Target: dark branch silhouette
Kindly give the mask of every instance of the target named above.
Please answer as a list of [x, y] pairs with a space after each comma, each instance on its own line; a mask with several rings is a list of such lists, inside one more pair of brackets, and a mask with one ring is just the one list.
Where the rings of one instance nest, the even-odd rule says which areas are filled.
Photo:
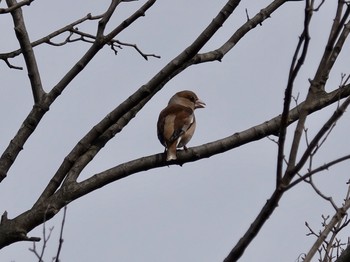
[[[336, 226], [338, 232], [347, 226], [348, 222], [342, 222], [350, 206], [349, 195], [341, 206], [320, 191], [313, 182], [312, 177], [327, 169], [350, 159], [348, 154], [329, 161], [323, 165], [313, 168], [312, 158], [327, 139], [334, 126], [342, 117], [350, 102], [350, 92], [349, 75], [342, 74], [340, 87], [334, 87], [330, 93], [326, 91], [327, 81], [340, 54], [350, 31], [350, 3], [339, 0], [324, 52], [314, 76], [310, 79], [306, 99], [291, 109], [293, 98], [293, 87], [303, 65], [308, 58], [309, 45], [311, 40], [310, 29], [313, 16], [322, 8], [325, 1], [320, 1], [317, 6], [313, 0], [306, 0], [304, 10], [304, 26], [290, 64], [281, 113], [270, 119], [247, 129], [202, 145], [178, 152], [176, 161], [167, 162], [162, 152], [121, 163], [116, 162], [108, 169], [96, 174], [92, 174], [83, 180], [79, 180], [81, 173], [107, 143], [122, 131], [155, 95], [173, 78], [192, 66], [214, 61], [221, 61], [244, 37], [267, 19], [282, 6], [295, 4], [301, 0], [274, 0], [250, 18], [246, 9], [247, 20], [216, 48], [206, 52], [201, 52], [240, 4], [240, 0], [229, 0], [222, 8], [195, 40], [169, 62], [157, 73], [91, 128], [76, 144], [66, 156], [32, 207], [26, 211], [10, 219], [6, 211], [2, 214], [0, 226], [0, 249], [19, 241], [40, 241], [39, 237], [29, 237], [28, 233], [33, 229], [51, 219], [64, 207], [64, 212], [56, 258], [58, 262], [62, 246], [66, 207], [69, 203], [94, 191], [108, 184], [143, 171], [171, 165], [182, 165], [218, 155], [269, 136], [278, 136], [278, 151], [276, 163], [276, 187], [256, 218], [225, 259], [226, 262], [238, 260], [273, 213], [285, 192], [303, 182], [308, 183], [319, 196], [331, 203], [335, 210], [334, 215], [317, 239], [314, 245], [305, 255], [305, 261], [310, 261], [325, 240]], [[115, 55], [124, 47], [132, 48], [147, 61], [151, 57], [160, 58], [153, 49], [150, 54], [142, 51], [137, 43], [130, 43], [118, 40], [119, 34], [130, 27], [136, 21], [145, 16], [157, 0], [148, 0], [119, 24], [110, 29], [110, 21], [120, 4], [137, 0], [112, 0], [105, 12], [100, 15], [87, 15], [31, 43], [21, 10], [34, 1], [6, 0], [8, 8], [0, 8], [0, 14], [11, 14], [17, 38], [20, 48], [11, 52], [0, 54], [0, 58], [8, 66], [7, 70], [24, 68], [10, 63], [12, 58], [23, 56], [33, 97], [33, 106], [21, 126], [0, 157], [0, 183], [4, 180], [30, 136], [34, 133], [42, 119], [59, 96], [70, 87], [70, 83], [78, 76], [103, 48], [110, 48]], [[53, 49], [79, 41], [86, 43], [88, 49], [55, 85], [44, 91], [41, 81], [41, 77], [33, 49], [41, 45], [50, 45]], [[308, 116], [326, 108], [335, 103], [340, 104], [333, 114], [310, 140], [306, 133], [305, 124]], [[41, 261], [49, 237], [44, 230], [42, 253], [38, 252], [34, 243], [32, 251]], [[87, 21], [96, 23], [95, 33], [80, 30], [78, 26]], [[286, 153], [287, 132], [294, 133], [290, 151]], [[300, 149], [303, 135], [308, 137], [305, 151]], [[332, 253], [332, 248], [326, 245], [325, 251], [327, 256]], [[336, 262], [341, 261], [348, 253], [348, 247]], [[309, 169], [300, 175], [309, 161]], [[296, 123], [295, 129], [290, 128], [292, 123]], [[336, 235], [331, 235], [333, 243]]]

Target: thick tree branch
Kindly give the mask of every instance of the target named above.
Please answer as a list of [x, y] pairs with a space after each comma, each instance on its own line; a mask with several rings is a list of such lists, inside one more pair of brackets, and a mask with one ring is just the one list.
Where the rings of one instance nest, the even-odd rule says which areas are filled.
[[[25, 25], [23, 16], [21, 8], [16, 8], [11, 12], [13, 19], [17, 38], [22, 50], [28, 72], [28, 76], [30, 80], [33, 95], [34, 99], [34, 103], [38, 103], [42, 99], [45, 94], [42, 85], [39, 71], [36, 60], [29, 38]], [[19, 4], [14, 0], [6, 0], [7, 4], [10, 8]]]
[[[347, 36], [349, 28], [347, 30], [343, 30], [345, 24], [350, 14], [350, 7], [348, 4], [344, 15], [342, 15], [343, 7], [347, 4], [343, 1], [338, 1], [338, 5], [336, 14], [333, 22], [328, 41], [318, 69], [315, 75], [314, 79], [318, 79], [321, 83], [327, 80], [329, 72], [335, 61], [340, 51], [341, 47]], [[320, 87], [324, 90], [324, 85]], [[338, 43], [336, 43], [338, 39]], [[349, 27], [349, 25], [346, 26]]]
[[49, 108], [47, 106], [46, 108], [36, 103], [33, 107], [15, 136], [10, 142], [8, 146], [3, 153], [0, 158], [0, 183], [7, 175], [7, 173], [17, 157], [20, 151], [22, 150], [25, 143], [30, 136], [38, 125], [40, 121]]
[[120, 4], [121, 0], [112, 0], [112, 2], [100, 21], [99, 20], [98, 27], [96, 37], [96, 38], [100, 38], [102, 40], [106, 26], [108, 22], [113, 14], [118, 5]]
[[[252, 18], [250, 19], [239, 28], [221, 47], [211, 51], [203, 53], [200, 53], [195, 56], [189, 61], [183, 65], [183, 68], [187, 68], [188, 66], [208, 62], [217, 61], [221, 61], [225, 54], [227, 54], [246, 34], [253, 29], [258, 25], [262, 25], [263, 21], [270, 18], [271, 14], [284, 4], [292, 0], [275, 0], [270, 4], [259, 12]], [[301, 1], [297, 0], [295, 1]]]
[[[140, 8], [131, 16], [127, 19], [122, 22], [119, 26], [114, 29], [108, 34], [105, 37], [105, 41], [108, 42], [110, 41], [122, 31], [131, 24], [137, 19], [143, 16], [145, 16], [145, 12], [157, 1], [155, 0], [149, 0]], [[104, 24], [100, 25], [103, 26], [103, 25]]]

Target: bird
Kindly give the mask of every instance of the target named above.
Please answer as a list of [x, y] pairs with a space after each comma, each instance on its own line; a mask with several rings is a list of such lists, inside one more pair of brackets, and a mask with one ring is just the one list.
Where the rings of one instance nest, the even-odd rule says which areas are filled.
[[176, 160], [177, 156], [176, 152], [177, 148], [183, 148], [187, 150], [186, 144], [189, 142], [193, 135], [196, 127], [196, 121], [194, 113], [194, 110], [198, 108], [203, 108], [207, 105], [201, 100], [197, 96], [193, 91], [187, 90], [178, 92], [171, 97], [166, 107], [160, 112], [157, 124], [157, 135], [160, 142], [165, 148], [166, 156], [166, 161]]

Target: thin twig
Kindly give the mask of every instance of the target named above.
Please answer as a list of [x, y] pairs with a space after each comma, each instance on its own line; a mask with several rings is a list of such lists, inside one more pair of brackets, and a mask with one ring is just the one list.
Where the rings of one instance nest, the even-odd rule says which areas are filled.
[[37, 262], [43, 262], [43, 259], [45, 251], [47, 246], [47, 242], [48, 242], [51, 236], [52, 232], [54, 228], [54, 227], [49, 228], [49, 232], [47, 236], [46, 229], [46, 218], [43, 223], [43, 227], [42, 231], [43, 241], [42, 247], [40, 253], [38, 251], [36, 247], [36, 243], [33, 241], [33, 248], [29, 248], [29, 250], [35, 254], [35, 256], [40, 260]]
[[[75, 26], [84, 22], [88, 20], [97, 20], [99, 19], [103, 16], [101, 15], [92, 16], [89, 12], [85, 17], [79, 19], [74, 22], [70, 23], [70, 24], [59, 29], [53, 32], [48, 35], [33, 42], [31, 44], [32, 47], [35, 47], [44, 43], [46, 43], [50, 42], [53, 38], [71, 30]], [[14, 51], [8, 53], [4, 53], [0, 54], [0, 59], [4, 60], [6, 62], [9, 58], [13, 58], [22, 54], [23, 50], [21, 48]], [[8, 68], [21, 69], [20, 67], [14, 67], [9, 64], [9, 63], [5, 63], [10, 67]]]
[[54, 261], [57, 262], [59, 262], [59, 257], [62, 247], [64, 241], [63, 236], [63, 230], [65, 223], [67, 207], [66, 205], [64, 208], [62, 221], [61, 224], [61, 228], [60, 232], [59, 243], [56, 256], [54, 257]]
[[4, 58], [1, 60], [4, 60], [8, 67], [11, 69], [23, 70], [23, 67], [17, 66], [12, 65], [8, 60], [8, 58]]
[[331, 167], [339, 163], [350, 159], [350, 155], [346, 155], [346, 156], [341, 157], [330, 162], [312, 170], [311, 170], [307, 173], [303, 175], [299, 178], [290, 183], [290, 184], [283, 189], [286, 191], [290, 189], [298, 184], [303, 181], [317, 173], [321, 172], [322, 171], [327, 170]]
[[321, 192], [314, 183], [311, 176], [310, 178], [309, 176], [309, 179], [304, 181], [306, 182], [311, 185], [311, 186], [318, 195], [322, 198], [331, 203], [331, 204], [335, 210], [338, 210], [338, 206], [335, 203], [332, 197], [327, 196], [323, 193]]
[[114, 43], [114, 42], [120, 44], [118, 45], [132, 47], [146, 60], [148, 60], [148, 57], [153, 57], [161, 59], [159, 58], [162, 58], [158, 55], [152, 54], [146, 54], [141, 51], [137, 46], [136, 44], [133, 44], [122, 42], [118, 40], [115, 40], [111, 42]]

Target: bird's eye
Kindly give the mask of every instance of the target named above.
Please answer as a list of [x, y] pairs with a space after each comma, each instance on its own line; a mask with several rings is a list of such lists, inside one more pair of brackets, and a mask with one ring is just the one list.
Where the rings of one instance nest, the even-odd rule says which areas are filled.
[[190, 96], [190, 100], [193, 102], [195, 102], [195, 97], [194, 96]]

